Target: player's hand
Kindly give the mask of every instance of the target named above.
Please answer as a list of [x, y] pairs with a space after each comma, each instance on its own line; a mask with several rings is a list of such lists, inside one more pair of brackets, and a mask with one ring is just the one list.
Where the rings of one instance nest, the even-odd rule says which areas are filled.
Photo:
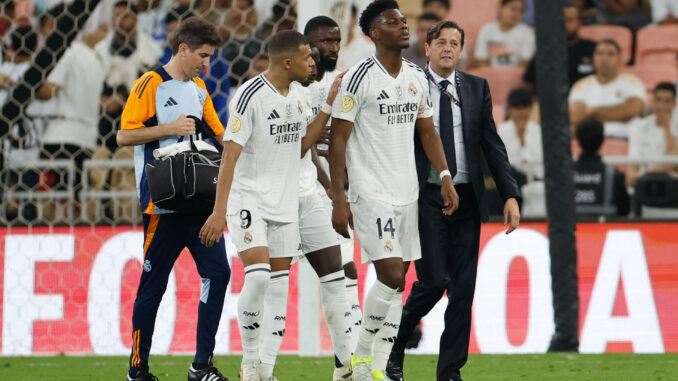
[[202, 227], [199, 233], [200, 242], [207, 247], [211, 247], [215, 243], [219, 242], [223, 236], [225, 228], [225, 215], [223, 216], [218, 215], [213, 212], [208, 218]]
[[327, 150], [323, 150], [317, 149], [316, 151], [318, 155], [318, 156], [325, 157], [328, 161], [329, 159], [329, 151]]
[[337, 233], [348, 239], [350, 239], [348, 228], [349, 224], [352, 230], [353, 228], [353, 223], [352, 214], [348, 203], [344, 197], [343, 201], [333, 202], [332, 223], [334, 228]]
[[340, 87], [342, 80], [343, 76], [345, 75], [348, 70], [345, 70], [345, 71], [341, 73], [337, 76], [333, 82], [329, 91], [328, 96], [326, 101], [328, 105], [333, 105], [335, 99]]
[[173, 135], [177, 135], [181, 136], [192, 135], [196, 133], [195, 120], [186, 116], [185, 114], [181, 114], [176, 121], [171, 123], [172, 129], [171, 131]]
[[442, 210], [443, 214], [447, 216], [451, 215], [458, 209], [459, 205], [459, 197], [452, 183], [451, 176], [444, 176], [442, 180], [441, 193], [443, 200], [444, 204], [444, 208]]
[[510, 224], [509, 228], [507, 229], [506, 234], [509, 234], [519, 227], [520, 219], [520, 215], [518, 203], [515, 198], [509, 198], [505, 203], [503, 212], [504, 218], [504, 226]]
[[322, 129], [321, 133], [316, 143], [317, 144], [324, 144], [329, 146], [330, 142], [331, 126], [327, 125], [322, 128]]

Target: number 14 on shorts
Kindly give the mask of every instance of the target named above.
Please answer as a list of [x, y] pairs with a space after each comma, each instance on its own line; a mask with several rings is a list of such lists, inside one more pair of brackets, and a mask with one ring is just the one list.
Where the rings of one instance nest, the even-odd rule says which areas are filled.
[[381, 218], [377, 218], [376, 222], [378, 231], [378, 235], [379, 239], [383, 239], [384, 232], [389, 233], [390, 233], [391, 237], [391, 239], [394, 239], [395, 235], [395, 229], [393, 226], [393, 219], [391, 218], [390, 217], [382, 227], [382, 220]]

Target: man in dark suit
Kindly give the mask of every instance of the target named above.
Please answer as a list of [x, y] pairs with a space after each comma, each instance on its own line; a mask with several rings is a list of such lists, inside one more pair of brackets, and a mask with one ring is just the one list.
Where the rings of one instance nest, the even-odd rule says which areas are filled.
[[443, 201], [440, 195], [440, 183], [438, 175], [427, 159], [415, 136], [415, 153], [420, 190], [419, 201], [419, 229], [423, 257], [415, 262], [418, 279], [413, 286], [404, 308], [396, 342], [393, 347], [386, 372], [392, 380], [403, 380], [402, 370], [405, 344], [422, 317], [430, 311], [447, 290], [449, 301], [445, 314], [445, 329], [441, 337], [437, 376], [438, 381], [461, 380], [459, 369], [467, 362], [471, 325], [471, 309], [474, 292], [479, 248], [480, 222], [488, 219], [487, 202], [481, 166], [481, 153], [485, 156], [504, 204], [504, 225], [510, 224], [507, 234], [517, 228], [520, 219], [518, 203], [519, 189], [508, 161], [505, 147], [497, 133], [492, 116], [492, 104], [487, 80], [455, 70], [462, 51], [464, 42], [464, 31], [453, 21], [441, 21], [428, 32], [426, 50], [430, 63], [426, 69], [434, 108], [434, 124], [440, 135], [459, 200], [459, 209], [448, 217], [441, 213]]

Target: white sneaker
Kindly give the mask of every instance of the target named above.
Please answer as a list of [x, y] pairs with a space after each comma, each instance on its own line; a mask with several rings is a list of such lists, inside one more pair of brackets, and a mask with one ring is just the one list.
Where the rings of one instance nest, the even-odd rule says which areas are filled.
[[259, 373], [259, 360], [247, 360], [243, 359], [241, 363], [240, 373], [240, 377], [241, 381], [261, 381]]
[[271, 376], [270, 377], [263, 379], [265, 378], [260, 379], [263, 381], [279, 381], [275, 376]]
[[352, 380], [352, 373], [348, 365], [343, 367], [334, 369], [333, 377], [333, 381], [347, 381]]

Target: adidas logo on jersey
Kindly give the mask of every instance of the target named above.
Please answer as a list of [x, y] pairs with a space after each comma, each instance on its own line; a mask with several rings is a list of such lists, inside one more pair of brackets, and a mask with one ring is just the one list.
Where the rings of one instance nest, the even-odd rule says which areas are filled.
[[377, 100], [380, 100], [389, 99], [389, 97], [387, 93], [383, 90], [382, 91], [378, 97], [377, 96]]
[[268, 117], [267, 119], [270, 120], [280, 118], [280, 117], [276, 110], [274, 109]]
[[178, 104], [171, 96], [164, 105], [164, 107], [175, 106], [173, 105], [178, 105]]

